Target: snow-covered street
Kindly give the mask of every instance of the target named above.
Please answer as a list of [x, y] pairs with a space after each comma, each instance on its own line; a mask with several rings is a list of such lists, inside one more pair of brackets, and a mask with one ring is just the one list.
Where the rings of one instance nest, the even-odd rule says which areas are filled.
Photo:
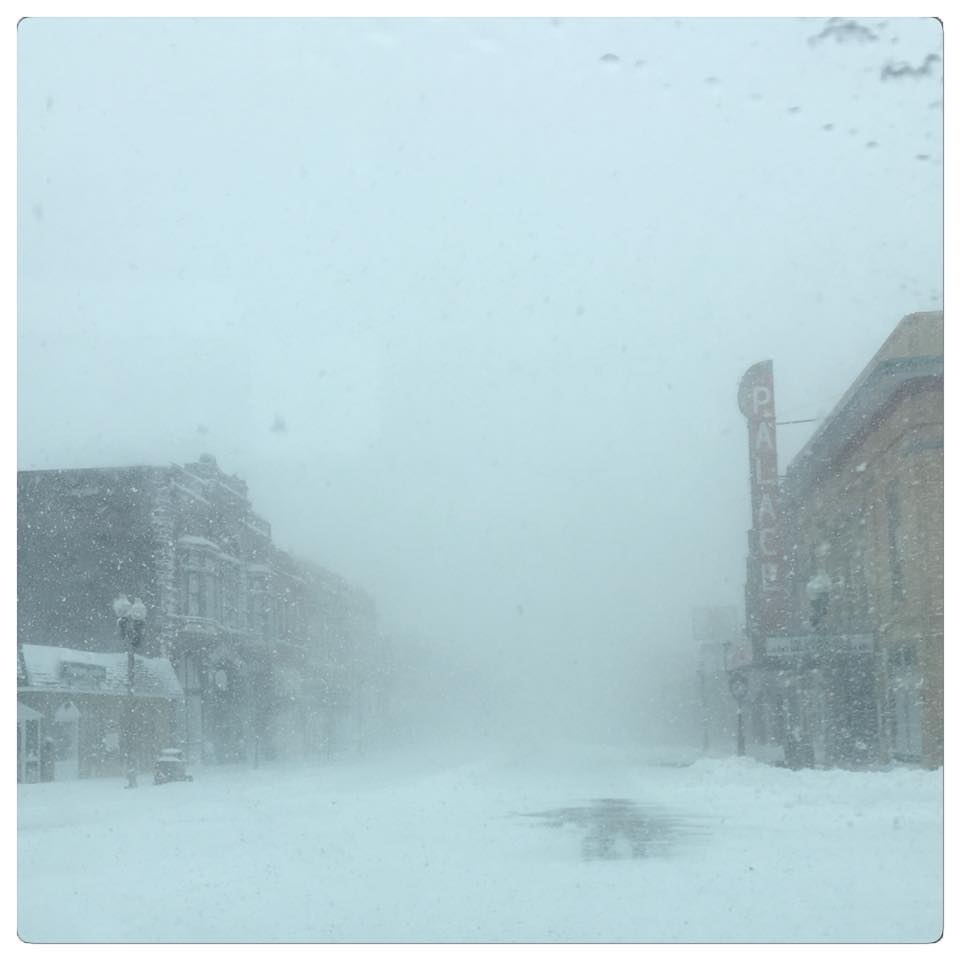
[[[20, 785], [18, 933], [27, 941], [482, 941], [681, 941], [931, 941], [942, 927], [942, 773], [905, 769], [882, 772], [790, 771], [743, 760], [699, 760], [688, 766], [669, 766], [655, 758], [608, 748], [539, 748], [452, 762], [411, 754], [341, 761], [330, 765], [198, 768], [195, 781], [154, 787], [146, 777], [134, 793], [112, 779]], [[590, 806], [597, 798], [632, 802], [680, 826], [634, 855], [616, 840], [608, 857], [585, 858], [585, 824], [521, 814]]]

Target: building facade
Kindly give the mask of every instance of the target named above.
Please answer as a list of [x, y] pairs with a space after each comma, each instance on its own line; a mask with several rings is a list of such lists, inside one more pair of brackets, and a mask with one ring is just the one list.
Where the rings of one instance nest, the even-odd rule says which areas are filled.
[[97, 652], [22, 643], [18, 651], [18, 779], [23, 781], [73, 779], [80, 777], [121, 775], [126, 737], [137, 754], [135, 762], [138, 769], [147, 768], [175, 734], [178, 711], [182, 708], [183, 693], [170, 662], [164, 658], [135, 657], [133, 694], [128, 690], [128, 661], [126, 652]]
[[294, 558], [273, 545], [270, 525], [253, 511], [244, 481], [221, 471], [211, 456], [186, 465], [19, 472], [18, 477], [18, 646], [27, 643], [99, 651], [122, 649], [111, 602], [119, 593], [142, 598], [148, 610], [142, 653], [171, 660], [183, 692], [183, 705], [177, 722], [178, 738], [191, 761], [224, 762], [323, 752], [337, 742], [355, 696], [367, 650], [372, 647], [377, 631], [375, 606], [367, 596], [332, 573]]
[[786, 599], [783, 635], [755, 638], [754, 653], [757, 681], [765, 690], [758, 725], [763, 737], [783, 743], [790, 765], [820, 764], [854, 766], [897, 760], [940, 766], [943, 758], [943, 314], [918, 313], [905, 317], [787, 469], [781, 485]]

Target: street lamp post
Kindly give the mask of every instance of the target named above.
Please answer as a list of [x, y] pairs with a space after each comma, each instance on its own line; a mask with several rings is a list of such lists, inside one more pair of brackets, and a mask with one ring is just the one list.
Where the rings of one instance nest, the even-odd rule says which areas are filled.
[[812, 608], [811, 624], [816, 632], [820, 633], [829, 603], [829, 597], [833, 584], [829, 575], [821, 569], [810, 579], [806, 585], [805, 591]]
[[811, 607], [810, 623], [817, 638], [817, 648], [814, 654], [814, 663], [823, 679], [823, 687], [827, 703], [827, 727], [828, 761], [835, 759], [836, 749], [835, 739], [838, 703], [837, 690], [837, 661], [836, 652], [831, 647], [825, 623], [830, 602], [830, 595], [834, 584], [829, 574], [823, 568], [830, 551], [829, 544], [823, 543], [816, 550], [819, 568], [806, 584], [805, 592]]
[[745, 756], [745, 740], [743, 718], [743, 704], [748, 691], [748, 678], [743, 670], [734, 670], [729, 673], [729, 684], [731, 693], [737, 703], [737, 757]]
[[[705, 671], [702, 659], [697, 671], [699, 690], [701, 714], [702, 736], [702, 749], [705, 756], [709, 751], [709, 723], [706, 690]], [[701, 650], [701, 659], [703, 655]]]
[[113, 609], [117, 619], [121, 641], [127, 649], [127, 676], [126, 719], [124, 736], [125, 744], [124, 755], [128, 789], [137, 787], [136, 757], [133, 747], [134, 736], [135, 678], [135, 651], [142, 645], [146, 608], [138, 597], [131, 603], [124, 594], [113, 601]]

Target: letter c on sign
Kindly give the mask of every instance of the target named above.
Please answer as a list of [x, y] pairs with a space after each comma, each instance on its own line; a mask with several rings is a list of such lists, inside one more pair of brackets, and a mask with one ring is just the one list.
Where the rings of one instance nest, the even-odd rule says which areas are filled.
[[776, 551], [774, 547], [768, 543], [768, 537], [774, 534], [774, 530], [769, 528], [759, 530], [759, 537], [760, 551], [763, 556], [776, 556]]

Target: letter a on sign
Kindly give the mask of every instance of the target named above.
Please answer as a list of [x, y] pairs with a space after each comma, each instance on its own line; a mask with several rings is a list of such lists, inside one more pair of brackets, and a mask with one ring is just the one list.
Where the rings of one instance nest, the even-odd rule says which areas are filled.
[[758, 425], [755, 437], [754, 446], [757, 451], [765, 448], [771, 452], [775, 451], [775, 447], [773, 429], [767, 420], [762, 420]]

